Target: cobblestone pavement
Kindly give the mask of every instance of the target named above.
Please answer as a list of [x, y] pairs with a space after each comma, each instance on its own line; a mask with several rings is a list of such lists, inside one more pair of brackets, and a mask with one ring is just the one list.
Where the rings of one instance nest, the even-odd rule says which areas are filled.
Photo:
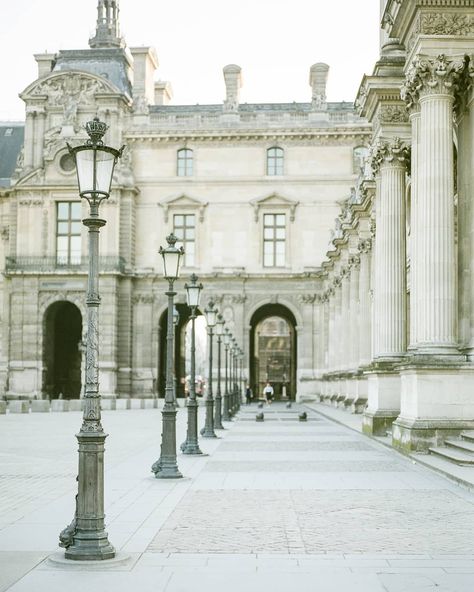
[[[179, 457], [179, 466], [186, 479], [171, 481], [155, 480], [149, 470], [159, 451], [161, 416], [157, 410], [106, 411], [103, 424], [109, 432], [106, 454], [106, 520], [110, 539], [118, 551], [117, 560], [97, 564], [66, 563], [56, 546], [58, 533], [70, 520], [73, 511], [77, 457], [75, 436], [80, 423], [80, 413], [14, 415], [0, 416], [0, 591], [23, 592], [98, 590], [157, 592], [221, 591], [272, 592], [472, 592], [474, 588], [474, 496], [397, 453], [307, 409], [310, 422], [298, 422], [299, 405], [290, 410], [277, 403], [265, 409], [265, 423], [255, 423], [256, 406], [244, 407], [237, 420], [226, 425], [220, 439], [200, 441], [208, 457]], [[184, 439], [186, 411], [178, 410], [178, 440]]]

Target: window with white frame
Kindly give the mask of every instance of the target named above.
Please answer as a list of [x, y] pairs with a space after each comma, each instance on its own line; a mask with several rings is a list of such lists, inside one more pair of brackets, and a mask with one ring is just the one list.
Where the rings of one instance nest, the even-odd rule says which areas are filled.
[[177, 151], [177, 175], [181, 177], [189, 176], [193, 176], [193, 150], [186, 148], [184, 148]]
[[281, 267], [285, 266], [286, 252], [286, 218], [285, 214], [264, 214], [263, 219], [263, 261], [264, 267]]
[[284, 149], [277, 147], [272, 147], [267, 150], [267, 175], [272, 176], [279, 176], [284, 174]]
[[57, 202], [56, 246], [56, 260], [58, 265], [67, 265], [69, 264], [76, 265], [81, 263], [81, 231], [82, 227], [81, 218], [81, 202]]
[[177, 246], [183, 246], [185, 252], [184, 256], [183, 265], [188, 267], [195, 265], [195, 214], [175, 214], [173, 217], [173, 231], [178, 240]]

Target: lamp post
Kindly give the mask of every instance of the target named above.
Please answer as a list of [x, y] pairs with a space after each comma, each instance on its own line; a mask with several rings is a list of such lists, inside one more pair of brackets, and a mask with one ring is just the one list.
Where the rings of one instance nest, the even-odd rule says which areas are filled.
[[192, 274], [190, 283], [185, 284], [188, 305], [191, 310], [191, 361], [190, 376], [189, 395], [187, 403], [188, 415], [187, 435], [186, 440], [181, 447], [183, 454], [202, 454], [198, 441], [198, 403], [196, 399], [195, 382], [195, 328], [196, 310], [199, 305], [201, 292], [203, 287], [201, 283], [197, 283], [198, 277], [194, 274]]
[[166, 237], [168, 245], [164, 250], [161, 246], [160, 253], [163, 259], [163, 274], [168, 283], [168, 290], [166, 294], [168, 298], [167, 323], [166, 378], [165, 396], [162, 414], [162, 430], [161, 453], [159, 460], [153, 464], [152, 469], [156, 478], [179, 478], [183, 477], [177, 466], [176, 443], [176, 401], [174, 391], [173, 369], [174, 347], [173, 297], [177, 294], [174, 290], [174, 283], [178, 277], [181, 258], [185, 249], [176, 247], [177, 238], [173, 233]]
[[214, 421], [215, 429], [224, 429], [224, 426], [222, 424], [222, 406], [221, 383], [221, 350], [222, 336], [224, 332], [224, 319], [222, 315], [218, 313], [217, 317], [216, 330], [218, 348], [217, 375], [217, 389], [215, 403], [215, 416]]
[[173, 307], [173, 329], [174, 333], [173, 356], [173, 392], [176, 406], [177, 404], [177, 379], [176, 375], [175, 352], [175, 347], [177, 330], [179, 322], [179, 312], [174, 304]]
[[234, 367], [235, 363], [234, 350], [234, 339], [231, 334], [231, 338], [229, 346], [230, 363], [229, 364], [229, 380], [230, 402], [230, 411], [232, 416], [235, 415], [235, 400], [234, 377]]
[[99, 207], [102, 201], [109, 197], [114, 167], [123, 150], [118, 150], [104, 145], [102, 139], [107, 129], [107, 125], [96, 118], [86, 124], [85, 128], [89, 138], [85, 144], [73, 148], [68, 143], [68, 150], [75, 160], [80, 196], [87, 200], [90, 208], [89, 217], [83, 220], [83, 224], [89, 229], [89, 261], [87, 294], [86, 298], [87, 310], [87, 330], [84, 404], [83, 422], [77, 435], [79, 459], [78, 466], [78, 490], [75, 516], [71, 524], [60, 533], [60, 545], [66, 548], [65, 558], [75, 560], [101, 560], [113, 558], [115, 554], [115, 549], [108, 540], [108, 536], [104, 529], [104, 446], [107, 435], [104, 431], [101, 422], [101, 410], [99, 386], [98, 350], [99, 334], [98, 308], [100, 304], [98, 284], [99, 246], [99, 231], [107, 222], [99, 217]]
[[223, 337], [225, 353], [225, 384], [223, 404], [223, 421], [231, 421], [229, 401], [228, 375], [229, 354], [229, 350], [230, 334], [227, 326], [224, 331]]
[[213, 364], [213, 327], [215, 326], [217, 318], [217, 310], [214, 306], [213, 301], [210, 301], [205, 311], [207, 323], [209, 340], [209, 371], [208, 388], [206, 400], [206, 412], [205, 425], [201, 433], [204, 438], [216, 438], [217, 436], [214, 430], [214, 406], [212, 380]]

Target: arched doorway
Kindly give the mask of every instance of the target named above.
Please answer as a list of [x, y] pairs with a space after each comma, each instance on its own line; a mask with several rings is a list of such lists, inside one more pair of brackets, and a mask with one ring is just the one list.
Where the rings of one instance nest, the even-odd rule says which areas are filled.
[[43, 339], [44, 378], [43, 385], [43, 391], [50, 397], [62, 397], [68, 399], [80, 397], [82, 382], [81, 378], [82, 340], [82, 316], [80, 310], [73, 303], [66, 301], [58, 301], [49, 306], [44, 316]]
[[267, 380], [273, 386], [275, 400], [295, 400], [296, 390], [296, 320], [292, 312], [284, 306], [279, 304], [268, 304], [258, 309], [252, 316], [250, 334], [250, 382], [255, 397], [260, 397]]
[[[175, 328], [174, 353], [174, 371], [177, 397], [184, 397], [186, 370], [186, 331], [190, 315], [190, 309], [186, 304], [180, 303], [174, 304], [179, 314], [178, 324]], [[166, 340], [167, 332], [167, 311], [166, 309], [160, 317], [159, 326], [159, 349], [158, 386], [158, 397], [164, 397], [166, 384], [166, 358], [167, 344]]]

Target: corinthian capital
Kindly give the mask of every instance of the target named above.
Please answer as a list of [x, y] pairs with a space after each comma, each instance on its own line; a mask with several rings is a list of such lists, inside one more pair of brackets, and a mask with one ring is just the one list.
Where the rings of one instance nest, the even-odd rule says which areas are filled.
[[468, 78], [466, 75], [466, 60], [464, 57], [452, 58], [440, 53], [436, 58], [430, 58], [422, 56], [418, 56], [414, 61], [407, 74], [406, 79], [401, 91], [402, 98], [406, 101], [408, 108], [415, 107], [420, 97], [432, 94], [450, 94], [456, 98], [459, 93], [464, 89]]
[[400, 166], [409, 167], [410, 153], [410, 148], [403, 140], [398, 137], [394, 137], [391, 141], [378, 141], [372, 148], [370, 155], [370, 163], [374, 174], [377, 174], [382, 166], [385, 165]]

